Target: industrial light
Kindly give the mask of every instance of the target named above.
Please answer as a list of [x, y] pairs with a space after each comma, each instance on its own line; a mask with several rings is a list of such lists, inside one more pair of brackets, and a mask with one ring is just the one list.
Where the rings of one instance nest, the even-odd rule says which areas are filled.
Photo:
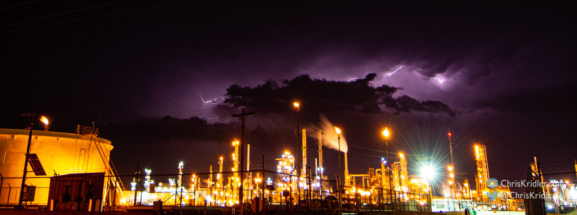
[[421, 167], [421, 173], [424, 178], [431, 179], [435, 176], [436, 172], [435, 173], [435, 168], [429, 165], [428, 165]]
[[42, 121], [44, 123], [44, 127], [45, 131], [48, 131], [49, 125], [49, 121], [45, 116], [41, 116], [40, 121]]
[[294, 107], [299, 108], [299, 103], [297, 102], [295, 102], [293, 103]]
[[382, 132], [385, 137], [385, 138], [389, 138], [390, 134], [389, 130], [387, 129], [389, 128], [384, 128], [386, 129]]
[[337, 134], [341, 134], [341, 130], [337, 127], [335, 127], [336, 132]]
[[49, 124], [49, 120], [44, 116], [41, 116], [40, 121], [41, 121], [47, 126]]

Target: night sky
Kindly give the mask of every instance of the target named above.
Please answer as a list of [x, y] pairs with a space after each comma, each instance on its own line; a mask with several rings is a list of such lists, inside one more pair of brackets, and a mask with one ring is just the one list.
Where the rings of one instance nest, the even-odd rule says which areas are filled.
[[[208, 165], [217, 165], [220, 154], [230, 161], [232, 138], [240, 136], [240, 122], [230, 116], [242, 107], [258, 113], [247, 120], [248, 141], [252, 148], [251, 160], [259, 165], [263, 153], [270, 170], [277, 169], [274, 161], [285, 149], [294, 150], [297, 145], [295, 101], [301, 102], [300, 124], [313, 136], [320, 125], [321, 114], [344, 131], [349, 150], [350, 173], [364, 173], [371, 167], [380, 168], [379, 161], [385, 149], [381, 131], [387, 125], [393, 134], [390, 144], [392, 152], [402, 151], [409, 155], [409, 174], [418, 174], [417, 157], [430, 157], [441, 173], [450, 160], [447, 132], [453, 132], [453, 146], [456, 169], [471, 181], [476, 173], [472, 144], [479, 143], [487, 146], [491, 178], [516, 180], [523, 179], [534, 155], [543, 163], [545, 173], [573, 172], [573, 159], [577, 158], [577, 82], [575, 13], [569, 5], [522, 2], [473, 4], [442, 1], [392, 3], [376, 2], [353, 3], [276, 1], [272, 3], [256, 1], [63, 1], [21, 1], [0, 2], [0, 128], [23, 128], [30, 122], [19, 115], [23, 112], [34, 112], [50, 117], [52, 131], [73, 132], [76, 124], [91, 126], [94, 121], [103, 138], [110, 139], [115, 147], [111, 157], [121, 174], [133, 174], [139, 160], [141, 166], [152, 168], [154, 173], [176, 172], [178, 161], [184, 161], [187, 172], [208, 172]], [[337, 174], [336, 150], [325, 149], [326, 172], [330, 175]], [[316, 139], [310, 137], [308, 141], [309, 164], [313, 164], [316, 154]], [[552, 178], [575, 180], [574, 173]]]

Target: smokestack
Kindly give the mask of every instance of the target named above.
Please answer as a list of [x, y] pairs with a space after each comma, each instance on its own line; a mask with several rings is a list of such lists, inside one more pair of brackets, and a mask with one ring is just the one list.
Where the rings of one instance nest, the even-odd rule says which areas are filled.
[[302, 129], [302, 158], [303, 162], [302, 165], [302, 169], [301, 173], [305, 173], [307, 172], [306, 168], [307, 164], [307, 160], [306, 149], [307, 149], [306, 144], [306, 129]]
[[[250, 169], [250, 144], [247, 144], [247, 171], [251, 170]], [[245, 180], [249, 179], [248, 180], [249, 187], [252, 187], [252, 173], [248, 172], [246, 174], [247, 178], [243, 180]], [[242, 172], [241, 174], [243, 174]], [[243, 181], [242, 183], [244, 183]]]
[[[213, 174], [212, 165], [210, 165], [210, 177], [209, 175], [210, 179], [210, 182], [214, 181], [213, 180], [213, 177], [212, 172]], [[208, 183], [210, 184], [212, 183]]]
[[317, 170], [320, 172], [321, 178], [322, 180], [323, 178], [323, 158], [322, 141], [322, 131], [320, 130], [318, 130], [318, 144], [319, 148], [318, 151], [319, 155], [319, 159], [318, 164], [319, 162], [319, 168], [321, 169]]
[[220, 184], [220, 186], [223, 186], [223, 180], [224, 176], [222, 172], [223, 172], [223, 165], [224, 161], [222, 156], [221, 155], [219, 162], [219, 173], [218, 184]]
[[235, 139], [233, 143], [234, 148], [235, 146], [235, 150], [233, 156], [233, 164], [234, 178], [237, 178], [238, 176], [239, 166], [238, 168], [239, 160], [239, 142]]
[[250, 169], [250, 144], [247, 144], [247, 171], [251, 170]]
[[382, 158], [380, 164], [381, 162], [381, 185], [384, 189], [386, 186], [388, 190], [389, 188], [388, 189], [389, 184], [387, 182], [387, 177], [386, 177], [388, 174], [388, 170], [385, 164], [384, 158]]
[[317, 176], [318, 174], [318, 160], [319, 159], [315, 158], [315, 169]]
[[220, 157], [219, 166], [219, 173], [222, 173], [223, 171], [223, 157]]

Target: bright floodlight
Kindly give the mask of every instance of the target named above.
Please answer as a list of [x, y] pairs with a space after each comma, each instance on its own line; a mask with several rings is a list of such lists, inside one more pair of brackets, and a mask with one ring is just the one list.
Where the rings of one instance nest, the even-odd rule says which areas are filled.
[[44, 116], [41, 116], [40, 120], [46, 125], [50, 124], [49, 123], [49, 120]]
[[383, 130], [383, 135], [387, 138], [389, 138], [390, 134], [388, 130], [388, 128], [385, 128], [384, 132]]
[[436, 173], [434, 168], [432, 166], [426, 165], [421, 168], [421, 173], [424, 178], [431, 179], [435, 176]]
[[294, 107], [298, 108], [299, 107], [299, 103], [297, 102], [295, 102], [293, 103]]
[[335, 131], [336, 129], [337, 134], [341, 134], [341, 130], [337, 127], [335, 127]]

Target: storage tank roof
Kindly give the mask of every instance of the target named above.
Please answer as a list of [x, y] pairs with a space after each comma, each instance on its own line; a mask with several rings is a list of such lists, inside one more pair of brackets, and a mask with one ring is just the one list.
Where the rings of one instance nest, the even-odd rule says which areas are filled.
[[[37, 130], [33, 130], [32, 136], [42, 136], [57, 137], [61, 138], [80, 139], [87, 140], [89, 136], [85, 135], [82, 135], [74, 133], [57, 132], [51, 131]], [[22, 129], [12, 129], [0, 128], [0, 135], [29, 135], [30, 130]], [[103, 144], [107, 144], [111, 145], [111, 141], [103, 138], [98, 137], [99, 142]]]

